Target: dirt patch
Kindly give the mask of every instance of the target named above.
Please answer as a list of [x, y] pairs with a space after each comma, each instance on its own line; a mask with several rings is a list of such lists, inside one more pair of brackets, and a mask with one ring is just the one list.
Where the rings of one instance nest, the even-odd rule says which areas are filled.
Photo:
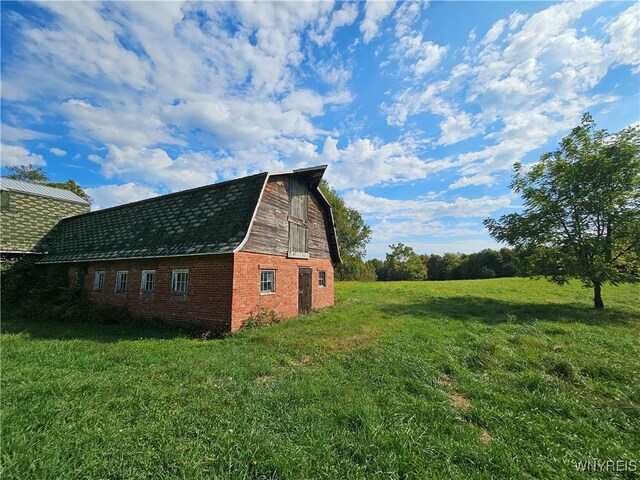
[[294, 362], [297, 365], [305, 365], [309, 364], [313, 361], [313, 357], [309, 355], [304, 355], [304, 356]]
[[266, 385], [269, 383], [270, 383], [272, 377], [268, 376], [258, 376], [257, 378], [256, 376], [255, 382], [262, 385]]
[[481, 430], [480, 437], [480, 441], [485, 444], [486, 444], [492, 441], [492, 437], [486, 429], [482, 428]]
[[437, 383], [442, 386], [449, 388], [453, 388], [453, 384], [450, 379], [448, 375], [443, 374], [438, 378]]
[[455, 407], [464, 412], [470, 409], [472, 405], [462, 394], [458, 392], [453, 393], [448, 395], [449, 401], [451, 405]]
[[375, 336], [369, 333], [362, 333], [353, 335], [341, 338], [336, 344], [336, 350], [350, 350], [358, 347], [365, 344], [369, 343], [374, 340]]

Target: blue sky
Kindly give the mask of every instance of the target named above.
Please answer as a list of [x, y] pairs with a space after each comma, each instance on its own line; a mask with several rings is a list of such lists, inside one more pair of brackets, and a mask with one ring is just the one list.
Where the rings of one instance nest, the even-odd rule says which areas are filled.
[[640, 120], [640, 4], [629, 2], [362, 2], [186, 3], [168, 2], [2, 3], [2, 167], [31, 163], [42, 166], [56, 182], [74, 178], [94, 197], [94, 209], [264, 171], [328, 163], [327, 179], [374, 229], [367, 257], [383, 257], [390, 243], [404, 242], [420, 253], [471, 252], [495, 245], [482, 226], [481, 219], [517, 210], [521, 202], [508, 188], [513, 162], [532, 163], [578, 123], [584, 111], [590, 111], [600, 126], [615, 132]]

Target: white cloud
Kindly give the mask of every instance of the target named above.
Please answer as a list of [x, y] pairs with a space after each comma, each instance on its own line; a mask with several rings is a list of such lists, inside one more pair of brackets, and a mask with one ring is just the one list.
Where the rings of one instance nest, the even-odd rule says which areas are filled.
[[0, 146], [0, 157], [2, 161], [2, 167], [19, 166], [31, 165], [42, 166], [46, 164], [45, 160], [41, 155], [33, 153], [21, 146], [2, 143]]
[[439, 124], [441, 131], [441, 135], [438, 140], [437, 143], [441, 145], [451, 145], [475, 136], [479, 132], [479, 128], [476, 126], [472, 116], [464, 112], [456, 113], [452, 112]]
[[118, 184], [104, 185], [92, 188], [85, 188], [85, 190], [92, 199], [92, 210], [97, 210], [153, 197], [160, 194], [152, 188], [147, 186], [130, 182], [125, 184]]
[[[338, 57], [320, 61], [323, 79], [340, 87], [328, 94], [298, 87], [297, 75], [305, 55], [301, 41], [305, 32], [321, 32], [322, 41], [328, 41], [336, 29], [355, 21], [357, 4], [345, 4], [337, 11], [330, 2], [276, 3], [161, 3], [152, 8], [136, 2], [111, 4], [107, 10], [99, 3], [82, 4], [77, 10], [53, 3], [41, 4], [54, 15], [49, 26], [33, 25], [25, 18], [20, 21], [20, 48], [13, 61], [20, 62], [19, 74], [3, 75], [3, 91], [14, 92], [13, 97], [23, 99], [48, 95], [52, 102], [44, 107], [63, 115], [72, 135], [89, 144], [99, 143], [139, 149], [165, 145], [184, 145], [192, 133], [207, 146], [219, 148], [251, 148], [284, 136], [309, 139], [324, 131], [313, 126], [312, 118], [324, 115], [326, 107], [350, 103], [352, 95], [344, 86], [350, 75]], [[233, 21], [235, 31], [228, 31], [228, 21]]]
[[484, 45], [489, 44], [495, 42], [499, 38], [503, 31], [506, 24], [506, 19], [501, 19], [496, 22], [493, 25], [480, 43]]
[[457, 189], [462, 188], [467, 186], [478, 185], [485, 185], [490, 186], [495, 183], [495, 178], [489, 175], [481, 174], [482, 173], [471, 176], [464, 176], [460, 178], [449, 186], [449, 190]]
[[[451, 145], [484, 132], [485, 147], [460, 154], [452, 164], [458, 165], [461, 176], [450, 188], [457, 188], [468, 185], [492, 184], [491, 173], [506, 169], [532, 151], [545, 145], [549, 140], [577, 123], [582, 113], [595, 106], [616, 100], [611, 96], [590, 93], [612, 66], [621, 63], [638, 65], [637, 48], [630, 49], [629, 38], [638, 38], [637, 6], [631, 7], [616, 18], [606, 29], [610, 37], [599, 40], [572, 28], [573, 23], [586, 11], [596, 4], [588, 2], [568, 2], [549, 7], [529, 17], [516, 12], [494, 24], [480, 44], [466, 47], [465, 62], [453, 67], [448, 77], [419, 88], [411, 86], [396, 94], [394, 103], [381, 105], [389, 124], [402, 127], [411, 117], [427, 112], [443, 117], [440, 136], [436, 141], [436, 145]], [[508, 26], [509, 32], [505, 38], [504, 31]], [[472, 109], [478, 113], [468, 113]]]
[[[110, 145], [104, 158], [95, 156], [92, 160], [100, 164], [102, 174], [108, 179], [117, 178], [150, 184], [161, 184], [173, 191], [214, 183], [219, 180], [222, 173], [226, 170], [232, 177], [232, 172], [237, 172], [236, 163], [233, 158], [217, 158], [209, 152], [197, 152], [186, 153], [175, 158], [171, 158], [162, 148], [144, 148], [122, 147]], [[241, 177], [247, 170], [236, 173]]]
[[332, 13], [330, 20], [325, 22], [324, 30], [321, 34], [315, 31], [310, 32], [310, 37], [320, 46], [322, 46], [329, 42], [331, 42], [336, 29], [344, 26], [351, 25], [356, 19], [358, 15], [358, 3], [343, 3], [342, 8]]
[[472, 226], [477, 228], [462, 228], [458, 225], [452, 226], [440, 221], [424, 222], [409, 220], [393, 221], [383, 220], [373, 227], [373, 236], [377, 242], [383, 241], [387, 242], [397, 238], [404, 238], [406, 239], [418, 237], [464, 237], [482, 235], [487, 233], [481, 225], [474, 223], [467, 226]]
[[622, 13], [611, 23], [607, 26], [606, 30], [610, 37], [610, 42], [606, 48], [619, 64], [627, 65], [631, 65], [635, 74], [640, 73], [640, 49], [638, 45], [638, 40], [640, 37], [640, 4], [634, 2], [629, 8]]
[[400, 38], [396, 47], [397, 55], [410, 65], [410, 69], [416, 77], [421, 77], [436, 68], [448, 50], [448, 47], [439, 45], [429, 41], [424, 41], [422, 34], [408, 34]]
[[365, 44], [369, 43], [374, 38], [379, 34], [380, 24], [385, 18], [391, 14], [395, 6], [395, 2], [372, 0], [367, 0], [365, 7], [365, 15], [363, 20], [360, 25], [360, 30], [363, 34], [363, 39]]
[[54, 136], [43, 132], [40, 132], [29, 129], [16, 127], [3, 123], [2, 122], [1, 129], [1, 135], [3, 141], [12, 142], [17, 142], [25, 140], [41, 139], [45, 139], [54, 138]]
[[123, 146], [143, 147], [149, 145], [160, 143], [182, 144], [183, 141], [172, 136], [161, 119], [153, 113], [153, 108], [151, 104], [147, 107], [135, 104], [119, 104], [99, 107], [83, 100], [71, 99], [64, 103], [59, 109], [67, 116], [67, 123], [75, 136], [88, 142], [97, 141], [106, 144], [112, 144]]
[[334, 187], [339, 189], [369, 186], [389, 182], [398, 182], [423, 178], [448, 166], [448, 162], [427, 160], [422, 159], [415, 155], [409, 145], [404, 142], [394, 142], [384, 143], [383, 141], [358, 138], [342, 149], [337, 147], [337, 141], [329, 136], [325, 142], [322, 155], [317, 160], [329, 162], [331, 166], [327, 173], [328, 180]]
[[510, 207], [513, 198], [511, 194], [493, 198], [486, 196], [474, 199], [462, 197], [456, 197], [452, 202], [421, 200], [399, 200], [373, 196], [366, 193], [362, 190], [349, 190], [344, 196], [346, 203], [371, 218], [385, 219], [411, 219], [415, 221], [425, 222], [446, 217], [462, 218], [485, 217], [498, 209]]
[[64, 150], [59, 148], [53, 147], [51, 148], [49, 148], [48, 151], [54, 155], [60, 157], [64, 156], [68, 153]]

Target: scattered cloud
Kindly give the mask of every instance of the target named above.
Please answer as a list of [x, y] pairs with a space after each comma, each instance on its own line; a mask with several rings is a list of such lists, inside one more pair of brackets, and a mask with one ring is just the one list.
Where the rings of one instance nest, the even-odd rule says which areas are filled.
[[19, 142], [24, 140], [47, 139], [55, 138], [55, 136], [46, 133], [24, 128], [19, 128], [3, 123], [1, 124], [1, 132], [2, 140], [8, 142]]
[[387, 1], [367, 0], [365, 7], [365, 16], [360, 26], [360, 30], [363, 34], [363, 40], [366, 45], [368, 43], [374, 38], [379, 35], [380, 25], [383, 20], [391, 14], [395, 6], [395, 1]]
[[66, 155], [68, 153], [64, 150], [59, 148], [53, 147], [48, 149], [49, 152], [58, 157], [61, 157]]
[[3, 143], [0, 146], [0, 157], [2, 160], [2, 167], [21, 166], [29, 165], [42, 166], [47, 165], [44, 159], [40, 154], [35, 154], [23, 147], [18, 145], [11, 145]]
[[457, 218], [469, 218], [476, 217], [483, 218], [499, 209], [512, 207], [513, 195], [509, 194], [494, 198], [486, 196], [474, 198], [457, 197], [451, 201], [409, 200], [402, 200], [379, 197], [368, 194], [362, 190], [349, 190], [344, 197], [346, 202], [352, 207], [375, 219], [411, 219], [422, 222], [430, 221], [435, 219], [448, 217]]
[[91, 188], [85, 188], [85, 190], [93, 200], [92, 207], [93, 211], [144, 199], [150, 198], [159, 195], [157, 191], [147, 186], [131, 182], [123, 184], [119, 184], [103, 185]]

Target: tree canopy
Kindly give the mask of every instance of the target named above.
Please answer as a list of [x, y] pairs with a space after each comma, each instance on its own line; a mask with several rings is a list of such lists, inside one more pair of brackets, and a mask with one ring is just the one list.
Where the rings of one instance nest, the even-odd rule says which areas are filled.
[[427, 264], [423, 261], [421, 257], [414, 252], [413, 248], [400, 243], [388, 246], [392, 251], [386, 255], [386, 259], [382, 267], [380, 276], [380, 280], [397, 281], [408, 281], [427, 280]]
[[375, 280], [375, 271], [369, 266], [364, 263], [363, 258], [366, 252], [366, 247], [371, 239], [371, 230], [360, 213], [356, 210], [347, 206], [344, 201], [335, 190], [323, 179], [319, 187], [332, 208], [340, 252], [342, 260], [342, 264], [336, 266], [336, 278], [340, 280]]
[[40, 167], [36, 167], [32, 165], [22, 165], [18, 166], [13, 166], [5, 167], [12, 173], [6, 176], [8, 178], [41, 184], [57, 188], [65, 189], [71, 191], [82, 198], [90, 202], [91, 202], [91, 198], [74, 180], [69, 179], [65, 182], [51, 182], [44, 170]]
[[640, 134], [639, 128], [629, 127], [615, 134], [597, 128], [590, 114], [585, 114], [581, 123], [562, 139], [557, 150], [542, 155], [539, 162], [529, 168], [517, 162], [511, 188], [521, 196], [524, 208], [521, 213], [508, 214], [496, 219], [487, 219], [483, 222], [493, 237], [526, 253], [528, 273], [533, 276], [542, 275], [560, 284], [571, 278], [580, 279], [586, 287], [594, 288], [594, 308], [604, 308], [601, 293], [602, 284], [638, 281], [640, 276]]

